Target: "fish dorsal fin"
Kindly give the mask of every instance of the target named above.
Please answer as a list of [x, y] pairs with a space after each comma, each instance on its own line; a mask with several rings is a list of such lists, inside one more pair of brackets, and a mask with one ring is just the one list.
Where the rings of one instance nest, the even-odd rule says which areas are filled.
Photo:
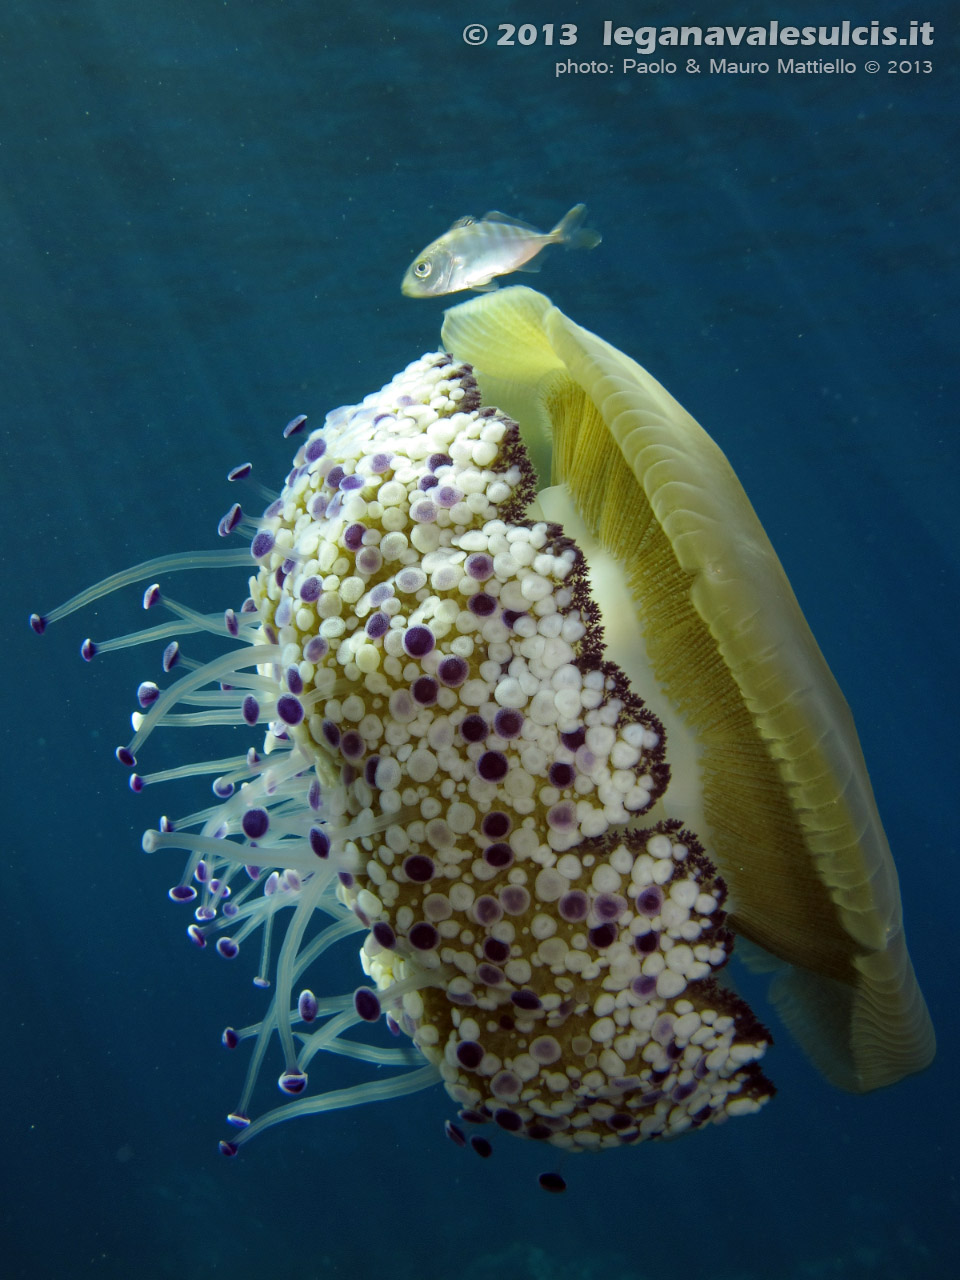
[[473, 215], [467, 215], [456, 220], [449, 229], [450, 231], [472, 225], [473, 225], [478, 221]]
[[482, 221], [487, 222], [494, 222], [511, 226], [532, 232], [535, 234], [542, 234], [538, 229], [530, 224], [496, 210], [492, 210], [484, 214]]

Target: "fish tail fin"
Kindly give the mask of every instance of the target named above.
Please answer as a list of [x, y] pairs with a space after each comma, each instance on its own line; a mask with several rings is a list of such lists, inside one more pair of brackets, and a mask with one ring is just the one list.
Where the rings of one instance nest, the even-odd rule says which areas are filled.
[[587, 212], [585, 204], [576, 204], [549, 233], [551, 240], [562, 244], [567, 248], [578, 248], [591, 249], [600, 243], [602, 238], [600, 233], [582, 225]]

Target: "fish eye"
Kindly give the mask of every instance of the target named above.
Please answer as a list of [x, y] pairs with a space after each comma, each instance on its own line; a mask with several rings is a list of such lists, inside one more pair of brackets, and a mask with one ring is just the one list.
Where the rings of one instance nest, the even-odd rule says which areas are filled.
[[418, 278], [423, 279], [427, 278], [431, 272], [431, 264], [427, 261], [420, 261], [415, 264], [414, 269], [414, 273]]

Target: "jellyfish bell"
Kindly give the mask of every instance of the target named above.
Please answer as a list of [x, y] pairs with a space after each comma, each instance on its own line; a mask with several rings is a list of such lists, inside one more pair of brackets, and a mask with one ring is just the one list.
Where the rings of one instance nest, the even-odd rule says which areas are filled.
[[[871, 1087], [924, 1064], [933, 1042], [898, 929], [896, 882], [847, 714], [747, 501], [718, 450], [647, 374], [529, 290], [510, 289], [448, 312], [443, 351], [423, 356], [359, 404], [333, 410], [317, 431], [299, 414], [284, 433], [299, 438], [291, 472], [257, 519], [234, 504], [218, 528], [247, 548], [163, 556], [106, 579], [32, 624], [35, 631], [111, 591], [183, 569], [249, 567], [249, 595], [210, 615], [178, 603], [152, 584], [143, 605], [174, 615], [139, 633], [82, 646], [87, 660], [132, 643], [164, 643], [163, 676], [140, 685], [133, 737], [116, 751], [136, 793], [172, 778], [211, 776], [214, 801], [144, 834], [145, 851], [183, 850], [188, 860], [171, 900], [192, 912], [190, 941], [249, 971], [267, 1006], [258, 1024], [222, 1033], [227, 1049], [252, 1042], [247, 1076], [221, 1149], [229, 1155], [277, 1121], [403, 1095], [441, 1080], [464, 1121], [579, 1152], [662, 1138], [757, 1110], [774, 1092], [759, 1066], [771, 1037], [719, 976], [734, 946], [731, 925], [781, 958], [812, 987], [785, 982], [780, 1004], [802, 1037], [828, 1033], [853, 1087]], [[213, 725], [240, 727], [249, 739], [245, 753], [141, 774], [156, 729]], [[332, 993], [323, 979], [328, 949], [361, 943], [357, 989]], [[323, 1089], [322, 1053], [376, 1067], [375, 1079]], [[279, 1046], [281, 1106], [253, 1115], [272, 1045]], [[218, 635], [227, 651], [206, 663], [189, 655], [191, 635]], [[393, 1040], [380, 1046], [357, 1031], [384, 1018]], [[830, 996], [830, 1016], [815, 1022], [817, 1000]], [[773, 584], [779, 593], [772, 614], [761, 616]], [[250, 483], [246, 464], [230, 478]]]
[[[482, 391], [519, 419], [541, 476], [540, 508], [579, 541], [604, 618], [611, 655], [643, 687], [661, 687], [667, 699], [652, 704], [666, 721], [673, 771], [667, 806], [701, 833], [730, 890], [730, 925], [777, 961], [771, 996], [782, 1017], [819, 1069], [839, 1087], [866, 1092], [928, 1066], [935, 1049], [932, 1026], [907, 953], [897, 877], [850, 712], [800, 610], [782, 567], [731, 467], [717, 445], [644, 368], [568, 318], [536, 292], [518, 287], [448, 311], [442, 341], [461, 358], [474, 363]], [[678, 750], [693, 768], [676, 768]]]

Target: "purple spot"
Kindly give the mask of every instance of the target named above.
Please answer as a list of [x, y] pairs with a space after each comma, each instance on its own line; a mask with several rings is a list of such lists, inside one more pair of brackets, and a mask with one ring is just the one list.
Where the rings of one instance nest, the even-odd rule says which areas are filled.
[[307, 463], [311, 463], [322, 457], [326, 451], [326, 444], [321, 435], [315, 435], [306, 443], [304, 456]]
[[437, 682], [433, 677], [423, 676], [414, 681], [411, 690], [414, 700], [421, 705], [430, 706], [436, 703], [438, 688]]
[[363, 546], [356, 556], [356, 564], [359, 571], [365, 574], [373, 574], [380, 568], [383, 562], [382, 555], [376, 546]]
[[362, 736], [356, 730], [349, 730], [341, 736], [340, 749], [345, 758], [352, 762], [357, 762], [364, 756], [365, 746]]
[[478, 1042], [468, 1040], [464, 1040], [457, 1045], [456, 1056], [459, 1063], [468, 1070], [475, 1070], [480, 1064], [484, 1055], [484, 1050]]
[[344, 530], [343, 539], [345, 546], [350, 550], [355, 551], [359, 550], [362, 545], [363, 536], [366, 531], [365, 526], [360, 523], [353, 523]]
[[494, 730], [499, 737], [506, 739], [513, 739], [520, 734], [524, 721], [523, 715], [515, 709], [501, 708], [494, 716]]
[[381, 947], [388, 950], [392, 950], [396, 944], [396, 936], [394, 931], [390, 925], [385, 922], [378, 922], [373, 925], [372, 933], [375, 939]]
[[239, 503], [234, 503], [221, 519], [218, 524], [218, 535], [222, 537], [226, 537], [235, 530], [242, 518], [243, 514], [242, 509]]
[[307, 420], [307, 416], [301, 413], [289, 421], [284, 428], [282, 433], [284, 440], [293, 435], [302, 431]]
[[503, 614], [503, 620], [505, 625], [512, 629], [519, 618], [526, 616], [526, 611], [505, 610]]
[[326, 639], [321, 636], [313, 636], [307, 642], [304, 648], [303, 652], [305, 660], [313, 664], [320, 662], [327, 653], [329, 648]]
[[234, 1049], [239, 1045], [240, 1041], [239, 1037], [236, 1032], [232, 1027], [226, 1027], [223, 1032], [221, 1039], [223, 1046], [229, 1049]]
[[659, 886], [652, 885], [646, 888], [639, 893], [636, 898], [636, 907], [641, 914], [651, 918], [658, 915], [662, 907], [664, 899], [663, 893]]
[[[392, 461], [391, 455], [386, 453], [379, 453], [372, 456], [370, 464], [371, 470], [374, 474], [383, 474], [390, 468]], [[392, 415], [379, 415], [382, 417], [388, 417]]]
[[490, 1083], [491, 1092], [495, 1097], [504, 1098], [514, 1098], [519, 1095], [521, 1088], [520, 1078], [513, 1072], [509, 1070], [502, 1070], [495, 1075]]
[[573, 828], [576, 824], [576, 808], [571, 802], [560, 802], [549, 810], [547, 814], [548, 825], [554, 830], [567, 831]]
[[484, 1106], [483, 1110], [478, 1110], [467, 1108], [462, 1109], [457, 1112], [460, 1119], [467, 1123], [478, 1125], [488, 1123], [490, 1118], [489, 1113]]
[[501, 751], [487, 751], [480, 756], [477, 762], [477, 774], [486, 781], [493, 783], [499, 782], [506, 776], [509, 766], [507, 758]]
[[432, 631], [428, 627], [421, 625], [416, 625], [406, 630], [403, 637], [403, 646], [405, 650], [411, 657], [422, 658], [431, 652], [435, 645], [435, 638]]
[[266, 530], [262, 530], [255, 535], [251, 545], [251, 554], [253, 558], [260, 559], [268, 555], [273, 549], [275, 542], [274, 535], [270, 532]]
[[505, 976], [502, 970], [494, 964], [481, 963], [476, 970], [476, 977], [479, 982], [488, 986], [497, 986], [501, 984], [505, 981]]
[[444, 1127], [446, 1136], [458, 1147], [463, 1148], [466, 1146], [466, 1137], [462, 1130], [451, 1121], [447, 1120]]
[[493, 937], [489, 937], [484, 940], [483, 949], [486, 958], [496, 964], [502, 964], [510, 957], [510, 946], [506, 943]]
[[309, 841], [312, 852], [319, 858], [327, 858], [330, 850], [330, 841], [328, 835], [320, 828], [314, 826], [309, 829]]
[[241, 826], [245, 835], [250, 839], [260, 839], [266, 832], [269, 825], [269, 817], [267, 811], [261, 808], [253, 808], [245, 812], [241, 820]]
[[[473, 1136], [470, 1140], [471, 1147], [479, 1157], [486, 1159], [492, 1155], [493, 1148], [488, 1140], [480, 1136]], [[222, 1146], [228, 1144], [220, 1144]]]
[[375, 992], [367, 987], [359, 987], [354, 994], [354, 1004], [356, 1012], [361, 1019], [368, 1022], [375, 1022], [379, 1019], [381, 1012], [380, 1000]]
[[420, 480], [418, 486], [421, 492], [426, 492], [437, 485], [439, 482], [436, 476], [430, 474], [426, 474]]
[[301, 600], [311, 603], [317, 600], [321, 593], [321, 582], [319, 578], [315, 576], [311, 576], [303, 581], [300, 587], [299, 593]]
[[196, 891], [191, 885], [177, 885], [170, 889], [168, 895], [173, 902], [183, 903], [193, 901], [197, 896]]
[[31, 627], [37, 635], [42, 635], [46, 629], [47, 619], [44, 617], [35, 613], [31, 613], [29, 621]]
[[522, 989], [511, 994], [511, 1001], [517, 1008], [530, 1011], [535, 1010], [541, 1007], [541, 1001], [534, 991], [527, 989]]
[[431, 471], [435, 471], [444, 466], [452, 466], [452, 458], [448, 455], [444, 453], [434, 453], [428, 460], [427, 466]]
[[437, 676], [441, 683], [452, 688], [458, 687], [464, 683], [469, 673], [469, 668], [465, 658], [455, 655], [444, 658], [439, 664], [437, 671]]
[[490, 556], [482, 553], [478, 553], [469, 556], [464, 564], [467, 572], [475, 581], [484, 581], [493, 575], [493, 561]]
[[378, 639], [385, 635], [389, 629], [390, 623], [388, 616], [381, 611], [377, 611], [371, 615], [366, 624], [365, 629], [367, 635], [373, 639]]
[[562, 918], [570, 922], [582, 921], [586, 918], [589, 908], [589, 900], [586, 893], [581, 890], [571, 890], [561, 897], [558, 904], [559, 913]]
[[598, 949], [604, 949], [613, 944], [619, 932], [613, 923], [607, 922], [592, 928], [588, 932], [588, 938], [591, 945]]
[[516, 1112], [507, 1108], [499, 1108], [494, 1111], [493, 1119], [495, 1123], [508, 1132], [519, 1132], [523, 1127], [523, 1120]]
[[425, 497], [415, 502], [410, 508], [410, 515], [411, 519], [418, 523], [430, 523], [436, 520], [438, 512], [438, 508], [436, 503]]
[[446, 485], [442, 485], [434, 491], [435, 501], [441, 506], [447, 509], [451, 508], [461, 501], [464, 495], [460, 490], [452, 486]]
[[489, 730], [488, 724], [480, 715], [472, 713], [466, 716], [459, 726], [460, 733], [465, 741], [473, 743], [482, 741], [488, 736]]
[[378, 755], [373, 755], [367, 759], [364, 765], [364, 779], [370, 785], [374, 787], [377, 767], [380, 759]]
[[278, 1086], [283, 1092], [296, 1097], [305, 1090], [307, 1083], [307, 1075], [299, 1070], [283, 1071], [278, 1081]]
[[656, 990], [656, 977], [652, 975], [641, 975], [633, 980], [631, 987], [634, 993], [641, 997], [649, 997]]
[[549, 773], [549, 780], [552, 785], [558, 788], [566, 788], [572, 785], [575, 775], [575, 771], [569, 763], [555, 762], [550, 766]]
[[421, 921], [414, 924], [410, 929], [407, 936], [411, 946], [420, 951], [428, 951], [434, 949], [439, 941], [439, 934], [436, 928], [430, 923]]
[[164, 649], [161, 661], [162, 668], [164, 672], [168, 672], [174, 668], [178, 663], [180, 659], [180, 647], [178, 641], [173, 641]]
[[659, 935], [655, 930], [639, 936], [635, 940], [635, 945], [636, 949], [639, 954], [650, 954], [656, 951], [659, 945]]
[[467, 607], [473, 614], [479, 617], [485, 617], [490, 615], [495, 611], [497, 604], [496, 598], [484, 592], [480, 592], [469, 597], [467, 601]]
[[344, 476], [345, 472], [343, 466], [335, 465], [328, 473], [325, 479], [326, 485], [330, 488], [336, 490]]
[[480, 831], [491, 840], [499, 840], [506, 836], [512, 828], [512, 822], [508, 815], [500, 811], [491, 811], [482, 818]]
[[364, 481], [362, 477], [353, 473], [352, 475], [347, 475], [340, 481], [339, 489], [344, 492], [352, 492], [360, 489], [364, 486]]
[[488, 865], [499, 868], [509, 867], [514, 862], [514, 852], [508, 843], [493, 843], [484, 849], [483, 856]]
[[286, 681], [288, 689], [292, 694], [298, 695], [303, 692], [303, 681], [301, 676], [297, 667], [292, 666], [287, 669], [286, 676]]
[[499, 902], [505, 912], [512, 915], [520, 915], [525, 913], [530, 903], [530, 893], [525, 887], [518, 885], [506, 885], [499, 892]]
[[560, 734], [561, 743], [570, 750], [575, 751], [582, 746], [585, 740], [585, 730], [582, 726], [575, 730]]
[[297, 698], [291, 694], [284, 694], [277, 701], [277, 715], [284, 723], [292, 726], [298, 724], [302, 721], [304, 714], [303, 706]]
[[138, 704], [144, 709], [150, 706], [159, 696], [159, 688], [154, 682], [143, 682], [138, 686], [137, 693]]
[[479, 924], [490, 925], [502, 919], [503, 910], [497, 899], [489, 895], [482, 895], [474, 900], [472, 911], [475, 919]]
[[333, 748], [337, 748], [340, 744], [341, 734], [339, 727], [332, 721], [328, 720], [324, 720], [321, 727], [323, 736], [326, 742]]
[[626, 900], [619, 895], [608, 893], [601, 893], [596, 898], [593, 904], [594, 910], [598, 918], [602, 921], [615, 921], [627, 907]]
[[300, 994], [298, 1000], [298, 1012], [302, 1021], [307, 1022], [311, 1022], [316, 1019], [318, 1012], [318, 1002], [313, 992], [308, 989], [304, 989]]
[[421, 854], [414, 854], [407, 857], [402, 864], [404, 872], [410, 880], [416, 883], [426, 883], [432, 879], [435, 871], [435, 866], [432, 858]]

